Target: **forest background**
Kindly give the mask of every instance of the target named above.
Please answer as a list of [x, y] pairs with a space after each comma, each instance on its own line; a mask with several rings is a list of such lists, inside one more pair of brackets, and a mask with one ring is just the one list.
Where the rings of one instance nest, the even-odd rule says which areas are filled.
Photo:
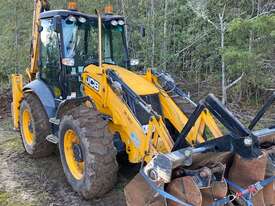
[[[101, 8], [110, 3], [114, 6], [114, 12], [125, 16], [127, 23], [127, 39], [131, 58], [138, 58], [144, 67], [152, 67], [167, 71], [172, 74], [187, 92], [191, 92], [193, 98], [198, 99], [210, 92], [214, 93], [227, 103], [254, 105], [261, 104], [271, 92], [275, 91], [275, 1], [264, 0], [131, 0], [77, 0], [80, 11], [94, 14], [96, 8]], [[33, 0], [0, 0], [0, 75], [1, 87], [9, 87], [9, 75], [17, 71], [23, 73], [30, 63], [30, 49], [33, 7]], [[66, 7], [67, 0], [50, 0], [52, 9]], [[141, 34], [145, 30], [146, 36]]]

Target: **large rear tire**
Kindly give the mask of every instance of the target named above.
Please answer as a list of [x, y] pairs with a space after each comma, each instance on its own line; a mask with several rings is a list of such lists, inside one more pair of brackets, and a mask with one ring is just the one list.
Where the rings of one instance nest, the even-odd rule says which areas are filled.
[[82, 195], [84, 198], [89, 199], [101, 196], [112, 189], [117, 179], [117, 174], [118, 166], [116, 160], [116, 151], [113, 142], [113, 135], [108, 130], [107, 121], [103, 119], [101, 114], [94, 108], [88, 108], [84, 106], [80, 106], [67, 113], [61, 120], [59, 132], [59, 147], [60, 155], [64, 171], [68, 181], [75, 191]]
[[31, 93], [26, 93], [20, 107], [20, 129], [22, 141], [24, 147], [27, 153], [36, 158], [49, 156], [54, 150], [55, 146], [51, 143], [46, 140], [46, 137], [51, 133], [50, 124], [46, 113], [39, 99], [35, 95]]

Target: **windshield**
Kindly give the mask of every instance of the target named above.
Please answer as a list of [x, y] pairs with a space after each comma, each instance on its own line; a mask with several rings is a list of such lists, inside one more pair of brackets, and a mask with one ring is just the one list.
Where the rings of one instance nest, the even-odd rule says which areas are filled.
[[120, 65], [121, 66], [125, 66], [125, 65], [127, 61], [127, 53], [125, 45], [124, 32], [124, 26], [120, 25], [112, 26], [114, 25], [108, 24], [104, 24], [103, 27], [103, 58], [105, 63]]
[[[82, 23], [76, 18], [70, 17], [62, 21], [63, 31], [64, 58], [74, 59], [75, 66], [85, 66], [91, 64], [98, 64], [98, 31], [97, 22], [91, 21], [87, 21]], [[103, 58], [103, 63], [119, 65], [120, 66], [126, 66], [127, 60], [128, 59], [127, 54], [126, 44], [123, 25], [117, 25], [113, 26], [110, 22], [104, 22], [102, 29], [102, 42], [103, 52], [102, 50]]]

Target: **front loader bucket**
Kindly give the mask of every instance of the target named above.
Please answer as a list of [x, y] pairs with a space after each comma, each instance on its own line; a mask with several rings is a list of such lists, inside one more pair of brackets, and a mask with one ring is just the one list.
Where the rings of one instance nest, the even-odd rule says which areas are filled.
[[[245, 159], [240, 156], [236, 154], [234, 157], [233, 163], [229, 171], [229, 175], [228, 179], [235, 184], [242, 188], [246, 188], [250, 185], [254, 183], [265, 179], [266, 170], [267, 162], [267, 156], [266, 152], [263, 152], [262, 155], [255, 159]], [[253, 198], [253, 205], [258, 206], [265, 205], [263, 191], [259, 191]], [[230, 187], [230, 189], [236, 192], [240, 189], [234, 187]]]

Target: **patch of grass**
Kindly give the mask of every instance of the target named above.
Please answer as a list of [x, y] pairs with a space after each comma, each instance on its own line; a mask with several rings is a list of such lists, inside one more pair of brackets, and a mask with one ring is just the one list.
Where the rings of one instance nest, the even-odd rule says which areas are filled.
[[21, 200], [18, 200], [18, 198], [16, 194], [12, 194], [8, 192], [4, 191], [0, 191], [0, 206], [33, 206], [35, 205], [30, 202], [23, 200], [25, 201]]
[[8, 204], [8, 201], [10, 197], [9, 196], [7, 192], [0, 191], [0, 206], [4, 206]]
[[0, 121], [0, 128], [4, 130], [13, 130], [13, 127], [12, 118], [10, 117], [2, 119]]
[[20, 138], [19, 137], [16, 137], [9, 139], [5, 141], [0, 144], [0, 148], [4, 150], [14, 151], [18, 151], [22, 150], [22, 143]]

